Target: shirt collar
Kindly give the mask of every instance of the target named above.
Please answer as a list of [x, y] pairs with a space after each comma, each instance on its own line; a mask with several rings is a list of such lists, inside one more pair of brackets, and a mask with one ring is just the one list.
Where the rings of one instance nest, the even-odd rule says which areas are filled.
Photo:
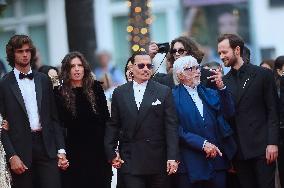
[[232, 73], [233, 75], [237, 75], [238, 72], [239, 74], [245, 72], [248, 66], [246, 63], [242, 63], [244, 64], [237, 70], [233, 68], [231, 68]]
[[197, 93], [197, 86], [193, 88], [192, 88], [188, 86], [183, 84], [183, 85], [189, 93]]
[[[16, 77], [17, 78], [19, 78], [19, 74], [21, 73], [17, 68], [13, 68], [15, 69], [13, 70]], [[27, 74], [33, 73], [32, 72], [32, 70], [30, 69]]]
[[133, 80], [133, 87], [137, 87], [141, 86], [139, 87], [143, 86], [141, 87], [146, 87], [148, 82], [148, 80], [144, 82], [143, 82], [140, 84]]

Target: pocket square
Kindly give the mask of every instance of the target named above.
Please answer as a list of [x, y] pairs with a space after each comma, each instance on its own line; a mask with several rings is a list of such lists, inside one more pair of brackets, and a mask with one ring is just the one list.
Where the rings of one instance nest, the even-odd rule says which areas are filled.
[[157, 99], [156, 101], [151, 104], [153, 105], [158, 105], [162, 103]]

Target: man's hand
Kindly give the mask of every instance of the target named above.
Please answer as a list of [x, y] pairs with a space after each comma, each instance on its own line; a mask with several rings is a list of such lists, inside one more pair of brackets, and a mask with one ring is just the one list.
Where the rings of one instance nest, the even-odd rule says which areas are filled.
[[278, 156], [278, 146], [276, 145], [267, 145], [266, 152], [266, 154], [267, 164], [271, 164], [271, 163], [275, 162]]
[[218, 147], [213, 144], [212, 144], [208, 142], [206, 142], [204, 147], [203, 149], [206, 154], [206, 157], [214, 158], [218, 155], [217, 154], [220, 156], [222, 156], [222, 154]]
[[10, 163], [11, 169], [14, 173], [19, 175], [20, 174], [24, 173], [28, 168], [26, 166], [17, 155], [15, 155], [11, 157], [9, 161]]
[[168, 175], [170, 175], [176, 173], [178, 168], [178, 162], [177, 162], [173, 160], [168, 160], [167, 163], [167, 169]]
[[119, 153], [117, 151], [116, 154], [117, 155], [111, 162], [112, 166], [117, 169], [119, 169], [124, 162], [120, 157]]
[[151, 41], [148, 49], [149, 55], [151, 58], [152, 60], [158, 52], [159, 49], [156, 43], [152, 41]]
[[58, 167], [62, 170], [66, 170], [69, 166], [69, 161], [67, 159], [65, 154], [59, 154], [57, 155], [58, 159]]
[[225, 86], [223, 82], [222, 77], [221, 69], [219, 68], [215, 70], [213, 69], [208, 70], [213, 73], [215, 74], [211, 76], [206, 79], [210, 79], [212, 81], [210, 82], [215, 82], [216, 84], [216, 86], [219, 90], [224, 88]]

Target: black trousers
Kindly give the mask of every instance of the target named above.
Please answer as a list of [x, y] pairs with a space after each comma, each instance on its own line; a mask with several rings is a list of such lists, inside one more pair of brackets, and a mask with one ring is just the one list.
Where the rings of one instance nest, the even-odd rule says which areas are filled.
[[167, 174], [160, 174], [142, 175], [136, 175], [126, 174], [122, 174], [124, 183], [125, 184], [125, 188], [168, 188], [167, 185]]
[[215, 174], [213, 178], [207, 181], [200, 181], [193, 183], [190, 182], [187, 173], [183, 173], [177, 174], [177, 187], [175, 188], [226, 188], [226, 171], [224, 170], [220, 170], [222, 171], [215, 171]]
[[282, 138], [279, 146], [279, 152], [278, 163], [278, 167], [280, 182], [282, 188], [284, 188], [284, 138]]
[[40, 132], [36, 132], [38, 133], [32, 133], [32, 163], [31, 167], [22, 174], [18, 175], [12, 172], [12, 188], [61, 188], [59, 169], [57, 165], [57, 158], [51, 159], [48, 156], [45, 150], [45, 148], [43, 144], [42, 136]]
[[274, 161], [274, 163], [269, 165], [267, 164], [265, 156], [262, 156], [247, 160], [238, 160], [234, 161], [237, 173], [237, 176], [240, 184], [240, 188], [275, 188], [275, 169], [276, 165]]

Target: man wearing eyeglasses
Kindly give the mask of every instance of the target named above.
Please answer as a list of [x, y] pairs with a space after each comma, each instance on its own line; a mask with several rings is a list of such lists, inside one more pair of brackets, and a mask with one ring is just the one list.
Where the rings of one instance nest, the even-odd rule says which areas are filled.
[[217, 90], [206, 88], [200, 84], [200, 67], [196, 59], [191, 56], [185, 56], [175, 60], [173, 67], [173, 72], [174, 78], [178, 84], [173, 90], [173, 95], [179, 120], [179, 128], [180, 148], [181, 160], [179, 169], [176, 178], [176, 187], [181, 188], [226, 188], [226, 171], [230, 165], [229, 161], [236, 151], [236, 146], [232, 137], [232, 131], [227, 123], [225, 122], [224, 117], [230, 117], [234, 115], [234, 105], [231, 97], [222, 81], [222, 73], [218, 70], [211, 70], [214, 74], [209, 78], [216, 83]]
[[[176, 172], [178, 167], [177, 161], [179, 160], [178, 151], [177, 119], [170, 88], [160, 84], [150, 79], [152, 74], [152, 65], [150, 56], [144, 52], [137, 52], [131, 56], [133, 78], [133, 82], [129, 82], [115, 89], [113, 94], [111, 112], [112, 116], [107, 125], [105, 137], [105, 149], [109, 160], [115, 168], [119, 169], [127, 188], [144, 188], [149, 187], [162, 188], [167, 187], [166, 182], [167, 176]], [[119, 140], [119, 151], [115, 151], [116, 145]]]

